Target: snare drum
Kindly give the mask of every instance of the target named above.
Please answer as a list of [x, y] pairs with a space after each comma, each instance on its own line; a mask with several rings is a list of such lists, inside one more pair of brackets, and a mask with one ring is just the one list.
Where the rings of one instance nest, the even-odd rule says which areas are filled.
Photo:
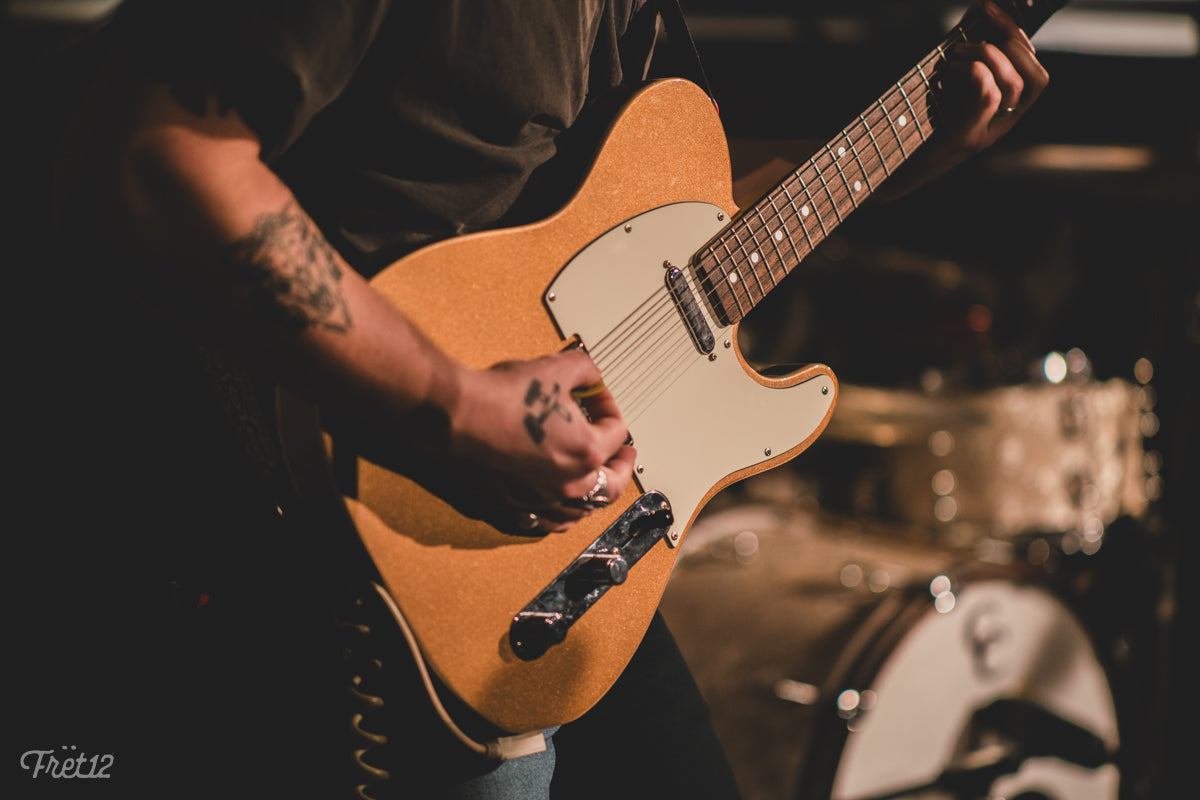
[[[1103, 800], [1117, 798], [1119, 774], [1112, 764], [1081, 766], [1071, 763], [1081, 749], [1102, 760], [1118, 746], [1117, 718], [1108, 680], [1083, 627], [1065, 603], [1034, 572], [961, 561], [950, 550], [854, 522], [765, 505], [744, 505], [704, 514], [690, 532], [663, 601], [662, 609], [711, 707], [715, 724], [747, 800], [867, 800], [934, 783], [948, 767], [1005, 755], [1016, 760], [982, 781], [980, 796], [1044, 797], [1056, 800]], [[995, 702], [1024, 713], [987, 718], [981, 713]], [[903, 795], [928, 799], [970, 796], [932, 789]], [[1064, 726], [1076, 736], [1046, 742], [1049, 723]]]
[[939, 544], [975, 546], [982, 540], [1011, 540], [1033, 534], [1064, 534], [1067, 552], [1097, 550], [1105, 528], [1120, 517], [1142, 517], [1151, 498], [1154, 478], [1148, 474], [1144, 436], [1154, 421], [1149, 390], [1117, 379], [1106, 381], [1014, 386], [942, 397], [857, 386], [842, 387], [837, 411], [821, 440], [826, 448], [846, 444], [877, 454], [873, 469], [859, 469], [859, 479], [870, 478], [874, 483], [858, 490], [877, 507], [853, 509], [858, 513], [875, 514], [936, 533]]

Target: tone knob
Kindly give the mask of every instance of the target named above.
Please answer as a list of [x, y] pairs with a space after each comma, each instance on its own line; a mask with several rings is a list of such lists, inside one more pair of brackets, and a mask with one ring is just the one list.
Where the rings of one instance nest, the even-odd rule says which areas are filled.
[[563, 614], [555, 612], [541, 612], [523, 611], [515, 616], [510, 627], [510, 647], [517, 656], [523, 660], [530, 661], [537, 659], [553, 646], [562, 642], [566, 637], [568, 625]]

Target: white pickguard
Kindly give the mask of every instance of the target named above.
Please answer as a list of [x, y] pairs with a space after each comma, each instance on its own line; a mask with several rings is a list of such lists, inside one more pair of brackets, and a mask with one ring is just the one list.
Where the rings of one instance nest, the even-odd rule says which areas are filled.
[[[658, 490], [669, 498], [678, 524], [687, 524], [710, 490], [728, 476], [793, 450], [810, 438], [826, 418], [835, 399], [834, 379], [826, 373], [786, 388], [767, 387], [753, 378], [736, 355], [736, 326], [717, 326], [688, 265], [694, 253], [728, 223], [718, 207], [701, 201], [665, 205], [636, 216], [593, 241], [564, 267], [545, 293], [546, 305], [565, 339], [575, 335], [592, 355], [626, 417], [638, 455], [636, 480], [643, 491]], [[682, 268], [717, 341], [712, 358], [695, 346], [666, 288], [664, 261]], [[615, 333], [646, 317], [652, 306], [658, 322], [616, 350], [610, 343]]]

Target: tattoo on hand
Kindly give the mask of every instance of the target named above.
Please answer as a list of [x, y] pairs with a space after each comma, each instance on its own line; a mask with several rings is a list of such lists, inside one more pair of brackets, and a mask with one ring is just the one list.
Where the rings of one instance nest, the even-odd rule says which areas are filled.
[[292, 203], [278, 213], [260, 215], [250, 234], [229, 245], [223, 253], [223, 260], [235, 279], [249, 286], [252, 299], [251, 320], [298, 332], [315, 325], [334, 331], [347, 331], [352, 325], [340, 285], [342, 274], [333, 249], [313, 223]]
[[534, 379], [529, 385], [524, 401], [526, 406], [534, 409], [524, 417], [524, 423], [527, 430], [534, 442], [540, 444], [545, 438], [545, 420], [552, 414], [557, 413], [569, 422], [572, 418], [570, 411], [559, 403], [560, 385], [555, 383], [550, 391], [544, 392], [540, 380]]

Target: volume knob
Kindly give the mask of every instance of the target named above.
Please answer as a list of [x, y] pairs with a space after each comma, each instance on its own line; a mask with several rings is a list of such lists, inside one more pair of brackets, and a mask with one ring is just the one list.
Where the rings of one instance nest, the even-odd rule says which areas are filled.
[[569, 579], [571, 583], [585, 584], [592, 587], [620, 585], [628, 578], [629, 564], [620, 553], [615, 551], [608, 553], [596, 553], [584, 554], [577, 559]]

